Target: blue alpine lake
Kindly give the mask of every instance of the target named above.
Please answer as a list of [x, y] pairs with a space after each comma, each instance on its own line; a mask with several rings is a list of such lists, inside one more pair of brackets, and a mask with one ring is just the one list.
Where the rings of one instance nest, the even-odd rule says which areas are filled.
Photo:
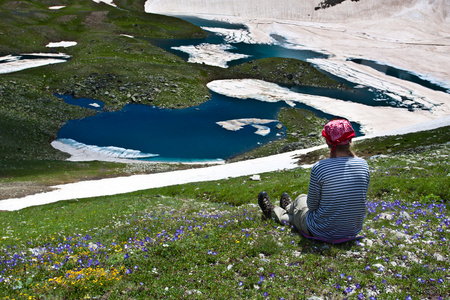
[[[244, 100], [228, 97], [212, 92], [211, 100], [199, 106], [182, 109], [163, 109], [158, 107], [133, 104], [127, 105], [120, 111], [106, 112], [102, 110], [103, 102], [92, 99], [75, 99], [68, 95], [59, 96], [67, 103], [99, 110], [97, 115], [79, 120], [70, 120], [59, 130], [58, 139], [71, 145], [114, 155], [119, 153], [118, 157], [155, 161], [182, 162], [197, 162], [227, 159], [255, 148], [259, 146], [286, 137], [286, 128], [276, 129], [279, 110], [288, 106], [284, 101], [272, 103], [250, 99]], [[400, 106], [399, 102], [392, 99], [382, 92], [363, 88], [358, 88], [345, 91], [325, 88], [298, 86], [285, 86], [292, 91], [315, 95], [324, 96], [375, 106]], [[310, 51], [293, 50], [284, 47], [281, 37], [275, 37], [281, 44], [273, 45], [237, 43], [231, 44], [234, 48], [229, 51], [251, 55], [250, 57], [231, 62], [229, 66], [251, 60], [269, 57], [277, 57], [294, 58], [305, 61], [309, 58], [327, 58], [323, 54]], [[224, 37], [211, 33], [204, 39], [174, 40], [150, 40], [150, 42], [187, 60], [189, 55], [171, 48], [183, 45], [198, 45], [203, 43], [216, 44], [226, 44]], [[233, 29], [243, 29], [243, 25], [218, 22], [186, 17], [185, 19], [197, 25]], [[234, 131], [223, 128], [218, 122], [246, 119], [248, 124], [241, 129]], [[296, 107], [310, 110], [318, 116], [329, 119], [336, 117], [297, 102]], [[329, 75], [353, 88], [353, 84], [339, 78]], [[358, 124], [352, 123], [358, 135], [361, 135]], [[274, 121], [269, 123], [259, 123], [261, 119]], [[265, 134], [260, 134], [259, 130], [263, 130]]]
[[[139, 150], [142, 156], [158, 155], [153, 157], [140, 158], [146, 160], [169, 161], [209, 161], [219, 159], [225, 159], [263, 144], [280, 138], [285, 135], [285, 130], [274, 128], [279, 122], [274, 122], [262, 125], [270, 128], [270, 134], [263, 136], [256, 134], [257, 129], [248, 125], [237, 131], [231, 131], [223, 128], [215, 122], [249, 118], [276, 120], [278, 113], [282, 106], [287, 106], [284, 102], [274, 103], [267, 103], [255, 100], [240, 100], [212, 93], [214, 99], [199, 106], [176, 110], [159, 108], [154, 106], [137, 105], [133, 104], [127, 105], [120, 111], [112, 112], [103, 112], [91, 117], [69, 121], [58, 133], [58, 139], [71, 139], [84, 144], [105, 147], [113, 146], [125, 149]], [[73, 101], [78, 99], [68, 99]]]

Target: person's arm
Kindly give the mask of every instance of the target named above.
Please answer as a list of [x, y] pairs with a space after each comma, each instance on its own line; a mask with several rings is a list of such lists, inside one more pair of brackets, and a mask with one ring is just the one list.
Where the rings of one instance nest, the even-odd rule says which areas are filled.
[[310, 180], [307, 198], [307, 205], [310, 211], [318, 210], [319, 206], [321, 197], [321, 188], [319, 182], [317, 178], [316, 169], [313, 167], [311, 171]]

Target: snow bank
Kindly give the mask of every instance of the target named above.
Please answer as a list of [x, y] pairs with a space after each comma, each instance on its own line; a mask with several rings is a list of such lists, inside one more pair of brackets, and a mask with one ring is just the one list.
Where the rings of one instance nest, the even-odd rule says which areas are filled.
[[[30, 68], [43, 66], [51, 64], [64, 63], [71, 57], [68, 55], [60, 53], [56, 54], [48, 53], [32, 53], [34, 54], [11, 55], [0, 57], [0, 74], [10, 73], [19, 71], [24, 70]], [[24, 56], [34, 56], [34, 58], [24, 58]]]
[[121, 159], [136, 159], [154, 157], [159, 156], [156, 154], [150, 154], [141, 152], [141, 151], [112, 146], [103, 147], [92, 145], [87, 145], [76, 141], [72, 139], [59, 139], [51, 144], [56, 149], [66, 152], [70, 152], [72, 156], [69, 160], [73, 161], [84, 160], [82, 161], [91, 160], [97, 160], [101, 157], [101, 160], [106, 160], [115, 161], [116, 158]]
[[409, 19], [420, 20], [427, 19], [430, 14], [436, 15], [441, 19], [436, 22], [444, 20], [448, 15], [449, 10], [448, 1], [444, 0], [433, 1], [421, 0], [410, 1], [396, 0], [373, 0], [353, 1], [347, 0], [338, 5], [325, 9], [315, 9], [319, 6], [320, 0], [279, 0], [275, 1], [269, 0], [232, 0], [222, 1], [200, 0], [146, 0], [145, 7], [146, 12], [167, 14], [190, 15], [211, 15], [232, 16], [251, 19], [251, 18], [264, 19], [291, 20], [299, 21], [300, 20], [328, 22], [333, 21], [346, 21], [358, 19], [371, 20], [378, 20], [382, 18], [393, 17], [405, 17]]

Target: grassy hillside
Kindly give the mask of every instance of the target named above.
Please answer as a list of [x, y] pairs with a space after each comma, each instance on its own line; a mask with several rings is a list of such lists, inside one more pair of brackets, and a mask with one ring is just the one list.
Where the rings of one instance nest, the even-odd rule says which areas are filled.
[[[282, 192], [288, 191], [293, 197], [308, 190], [309, 168], [261, 174], [261, 181], [253, 181], [246, 177], [161, 188], [113, 196], [67, 201], [10, 212], [0, 212], [0, 262], [0, 296], [6, 299], [80, 299], [84, 298], [113, 299], [185, 298], [194, 299], [306, 299], [313, 296], [327, 299], [447, 299], [450, 295], [449, 259], [450, 223], [448, 212], [449, 195], [448, 186], [449, 144], [431, 140], [440, 132], [422, 133], [424, 139], [399, 151], [386, 152], [383, 148], [395, 149], [395, 140], [385, 140], [383, 146], [376, 142], [369, 145], [382, 155], [368, 159], [371, 174], [363, 241], [335, 245], [304, 239], [288, 225], [281, 226], [272, 221], [263, 220], [255, 199], [259, 191], [267, 190], [275, 204]], [[436, 185], [425, 188], [427, 179], [435, 179]]]

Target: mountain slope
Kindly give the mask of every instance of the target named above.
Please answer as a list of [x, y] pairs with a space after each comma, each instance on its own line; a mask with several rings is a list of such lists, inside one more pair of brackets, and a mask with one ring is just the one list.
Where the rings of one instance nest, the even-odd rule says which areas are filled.
[[229, 0], [225, 1], [195, 0], [148, 0], [145, 5], [146, 12], [173, 14], [194, 14], [199, 15], [203, 14], [216, 15], [218, 11], [222, 15], [226, 15], [247, 18], [267, 18], [271, 19], [305, 21], [343, 22], [351, 20], [373, 20], [391, 17], [404, 17], [425, 20], [441, 23], [449, 19], [449, 6], [447, 0], [418, 0], [412, 1], [390, 0], [367, 0], [361, 1], [351, 0], [327, 0], [323, 1], [317, 0], [281, 0], [277, 1], [263, 0]]

